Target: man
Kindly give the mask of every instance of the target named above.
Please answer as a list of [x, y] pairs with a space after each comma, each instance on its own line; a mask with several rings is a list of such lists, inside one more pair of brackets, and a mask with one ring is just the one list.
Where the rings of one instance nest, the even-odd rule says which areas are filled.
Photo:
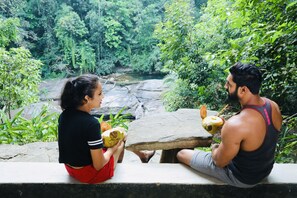
[[273, 167], [275, 150], [277, 139], [282, 123], [282, 117], [278, 105], [274, 102], [266, 98], [258, 96], [262, 79], [261, 73], [257, 67], [251, 64], [237, 63], [230, 68], [230, 73], [227, 78], [225, 86], [228, 92], [228, 96], [229, 100], [235, 100], [240, 103], [242, 108], [241, 112], [227, 120], [221, 130], [221, 143], [212, 146], [212, 152], [206, 152], [198, 150], [194, 150], [184, 149], [177, 153], [177, 157], [179, 161], [188, 165], [194, 169], [217, 178], [229, 184], [237, 187], [248, 188], [254, 186], [269, 175]]

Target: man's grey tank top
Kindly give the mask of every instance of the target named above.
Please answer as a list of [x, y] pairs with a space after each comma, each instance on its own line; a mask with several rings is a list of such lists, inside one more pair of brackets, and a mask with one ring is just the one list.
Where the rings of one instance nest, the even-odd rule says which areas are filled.
[[273, 167], [274, 162], [275, 152], [279, 132], [274, 126], [272, 122], [272, 110], [271, 105], [269, 100], [265, 98], [265, 103], [263, 106], [247, 105], [242, 108], [250, 108], [255, 110], [259, 112], [263, 117], [265, 121], [266, 125], [266, 134], [263, 142], [261, 146], [257, 150], [253, 151], [246, 151], [240, 150], [236, 156], [231, 162], [228, 167], [232, 172], [235, 177], [240, 181], [246, 184], [256, 184], [269, 175]]

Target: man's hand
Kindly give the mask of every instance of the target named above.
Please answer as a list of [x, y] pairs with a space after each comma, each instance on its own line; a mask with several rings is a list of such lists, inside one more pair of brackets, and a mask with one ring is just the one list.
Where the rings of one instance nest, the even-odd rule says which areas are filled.
[[219, 144], [213, 144], [211, 147], [212, 152], [219, 147]]

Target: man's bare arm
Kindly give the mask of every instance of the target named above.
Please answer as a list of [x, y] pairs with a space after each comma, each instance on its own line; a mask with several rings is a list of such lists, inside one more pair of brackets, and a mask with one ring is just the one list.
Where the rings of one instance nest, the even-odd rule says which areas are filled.
[[241, 131], [242, 127], [243, 127], [238, 119], [238, 118], [234, 117], [234, 118], [228, 120], [223, 127], [221, 133], [222, 142], [218, 145], [214, 145], [212, 148], [212, 157], [215, 163], [218, 167], [224, 167], [229, 164], [231, 160], [235, 157], [239, 150], [240, 149], [240, 145], [243, 139]]

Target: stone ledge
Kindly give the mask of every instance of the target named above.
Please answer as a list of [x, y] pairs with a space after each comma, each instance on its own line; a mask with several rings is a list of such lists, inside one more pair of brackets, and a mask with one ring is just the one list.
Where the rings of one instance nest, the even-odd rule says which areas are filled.
[[180, 138], [170, 142], [162, 142], [158, 141], [154, 142], [142, 142], [140, 143], [127, 146], [125, 149], [132, 151], [137, 150], [167, 150], [179, 148], [189, 148], [204, 147], [208, 147], [211, 145], [212, 141], [212, 139], [210, 138], [204, 138], [204, 139], [196, 137], [191, 137], [187, 138]]
[[115, 176], [111, 179], [103, 183], [95, 185], [88, 185], [79, 183], [70, 177], [65, 170], [64, 165], [56, 163], [41, 163], [19, 162], [2, 162], [0, 165], [0, 187], [1, 197], [47, 197], [71, 197], [72, 198], [81, 197], [162, 197], [166, 196], [173, 197], [270, 197], [297, 197], [297, 164], [276, 164], [272, 172], [269, 177], [256, 187], [249, 189], [243, 189], [232, 187], [218, 180], [195, 171], [181, 164], [137, 164], [131, 163], [123, 164], [119, 164], [116, 169]]

